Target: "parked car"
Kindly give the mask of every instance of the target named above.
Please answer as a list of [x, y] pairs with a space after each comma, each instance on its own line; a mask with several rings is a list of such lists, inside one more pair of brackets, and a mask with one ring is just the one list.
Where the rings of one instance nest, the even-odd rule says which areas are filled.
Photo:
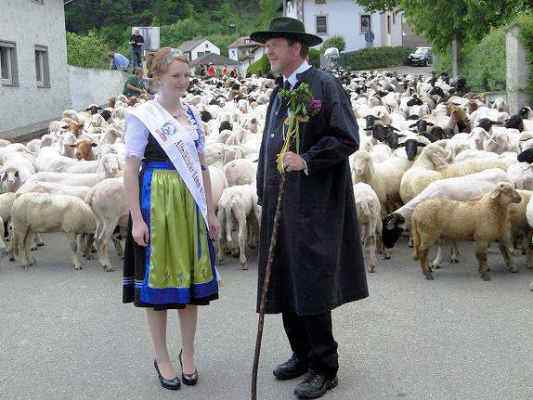
[[417, 47], [415, 51], [408, 56], [408, 64], [410, 65], [429, 66], [432, 62], [432, 56], [431, 47]]

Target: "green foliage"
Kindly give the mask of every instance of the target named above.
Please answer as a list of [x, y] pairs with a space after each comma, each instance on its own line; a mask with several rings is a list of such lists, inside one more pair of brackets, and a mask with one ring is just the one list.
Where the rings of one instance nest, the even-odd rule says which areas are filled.
[[520, 11], [532, 10], [531, 0], [501, 0], [497, 1], [491, 0], [357, 0], [358, 3], [372, 11], [376, 11], [398, 7], [404, 10], [408, 21], [413, 27], [416, 32], [431, 41], [435, 51], [445, 51], [455, 36], [461, 42], [467, 42], [471, 40], [479, 40], [489, 33], [492, 28], [505, 25], [511, 21]]
[[494, 29], [478, 43], [470, 43], [463, 48], [463, 64], [461, 69], [469, 87], [477, 91], [495, 91], [504, 90], [506, 85], [506, 60], [505, 37], [505, 28]]
[[309, 63], [313, 66], [317, 68], [321, 67], [320, 66], [320, 54], [321, 56], [320, 50], [314, 49], [309, 49]]
[[270, 64], [266, 55], [263, 55], [260, 59], [250, 65], [247, 70], [247, 76], [255, 75], [259, 76], [263, 76], [269, 73], [271, 70]]
[[406, 64], [408, 56], [414, 49], [398, 47], [377, 47], [375, 48], [368, 48], [353, 52], [345, 53], [341, 54], [341, 58], [340, 62], [343, 67], [349, 70], [363, 70], [388, 67]]
[[528, 88], [529, 98], [533, 103], [533, 12], [529, 12], [518, 16], [516, 22], [520, 28], [520, 38], [522, 43], [525, 47], [527, 51], [527, 62], [529, 66]]
[[321, 49], [322, 54], [324, 53], [327, 48], [334, 47], [338, 49], [341, 53], [346, 47], [346, 43], [345, 40], [342, 36], [338, 35], [337, 35], [330, 38], [323, 42]]
[[67, 44], [68, 64], [89, 68], [105, 68], [109, 67], [110, 63], [108, 56], [110, 49], [105, 41], [93, 31], [89, 31], [88, 35], [82, 36], [69, 32], [67, 34]]

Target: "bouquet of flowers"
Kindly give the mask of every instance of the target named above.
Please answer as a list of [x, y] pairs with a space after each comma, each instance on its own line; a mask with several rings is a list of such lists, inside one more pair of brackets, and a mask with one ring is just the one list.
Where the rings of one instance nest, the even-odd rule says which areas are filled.
[[321, 100], [313, 98], [309, 85], [306, 83], [301, 83], [296, 89], [292, 90], [282, 89], [279, 93], [283, 102], [288, 105], [288, 115], [284, 123], [288, 128], [284, 135], [284, 143], [280, 152], [277, 156], [277, 167], [280, 174], [284, 173], [283, 162], [283, 155], [289, 151], [292, 142], [295, 141], [296, 145], [296, 153], [299, 154], [300, 150], [300, 124], [309, 121], [310, 117], [314, 116], [319, 114], [321, 107]]

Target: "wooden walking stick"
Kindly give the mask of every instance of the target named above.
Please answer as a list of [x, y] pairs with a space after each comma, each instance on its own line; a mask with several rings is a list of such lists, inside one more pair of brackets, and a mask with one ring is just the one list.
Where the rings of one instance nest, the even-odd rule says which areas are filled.
[[258, 367], [263, 333], [266, 297], [270, 282], [272, 264], [276, 245], [280, 217], [284, 194], [286, 186], [286, 178], [285, 173], [281, 173], [281, 179], [273, 225], [273, 228], [265, 272], [264, 280], [262, 288], [259, 309], [259, 315], [254, 360], [252, 373], [251, 396], [251, 400], [257, 400], [257, 385]]

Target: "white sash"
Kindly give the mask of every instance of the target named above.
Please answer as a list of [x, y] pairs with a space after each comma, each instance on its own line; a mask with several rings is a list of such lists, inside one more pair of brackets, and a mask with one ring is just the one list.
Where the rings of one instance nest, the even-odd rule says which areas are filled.
[[[139, 119], [148, 129], [167, 155], [181, 177], [196, 203], [208, 228], [207, 211], [207, 204], [199, 157], [193, 138], [188, 135], [178, 124], [174, 117], [159, 104], [157, 100], [150, 100], [143, 104], [128, 111], [130, 113]], [[193, 128], [200, 138], [199, 126], [191, 110], [188, 108], [187, 113], [190, 117]]]

